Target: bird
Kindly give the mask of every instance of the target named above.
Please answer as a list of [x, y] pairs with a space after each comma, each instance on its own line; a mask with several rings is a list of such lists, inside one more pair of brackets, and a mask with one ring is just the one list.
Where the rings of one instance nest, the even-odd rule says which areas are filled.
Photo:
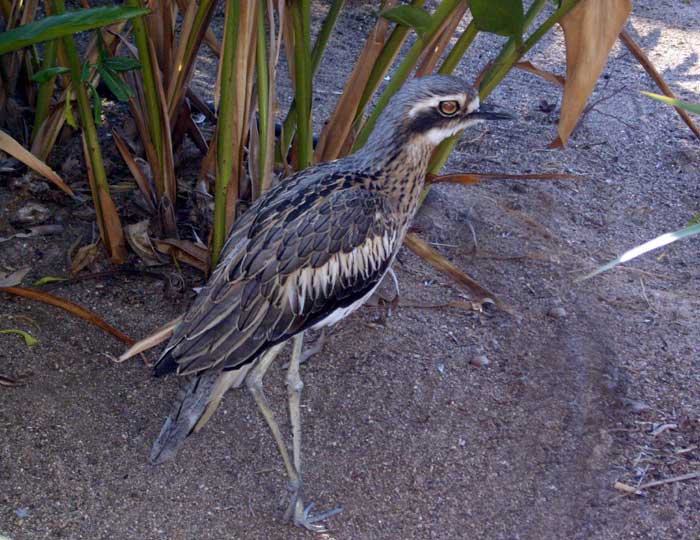
[[[288, 477], [290, 495], [283, 518], [309, 530], [324, 531], [323, 522], [341, 509], [310, 515], [314, 504], [304, 507], [305, 491], [302, 480], [300, 395], [304, 385], [298, 372], [305, 330], [327, 328], [348, 316], [367, 301], [390, 269], [419, 205], [431, 154], [442, 141], [481, 121], [512, 118], [508, 113], [480, 110], [478, 91], [457, 76], [433, 75], [408, 80], [387, 104], [366, 144], [352, 155], [303, 169], [262, 194], [233, 225], [214, 271], [176, 328], [153, 369], [157, 377], [173, 372], [180, 376], [181, 386], [167, 418], [151, 450], [150, 461], [156, 465], [174, 457], [188, 435], [199, 430], [212, 415], [226, 391], [246, 384], [273, 434]], [[294, 342], [286, 378], [292, 434], [292, 458], [263, 390], [262, 379], [287, 341]]]

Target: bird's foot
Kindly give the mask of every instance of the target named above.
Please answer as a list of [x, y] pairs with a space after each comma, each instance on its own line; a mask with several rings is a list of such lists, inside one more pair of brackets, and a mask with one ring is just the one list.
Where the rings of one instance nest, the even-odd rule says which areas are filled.
[[295, 482], [291, 481], [288, 487], [291, 494], [289, 503], [285, 511], [283, 519], [286, 522], [292, 521], [295, 526], [302, 527], [315, 532], [326, 532], [326, 527], [321, 522], [341, 512], [342, 508], [340, 507], [316, 514], [310, 514], [314, 507], [314, 502], [311, 503], [305, 508], [301, 496], [301, 481]]
[[298, 499], [295, 508], [293, 520], [294, 525], [301, 527], [314, 532], [326, 532], [327, 530], [324, 524], [319, 523], [343, 511], [341, 506], [327, 511], [312, 515], [311, 512], [315, 503], [311, 503], [304, 509], [302, 501]]

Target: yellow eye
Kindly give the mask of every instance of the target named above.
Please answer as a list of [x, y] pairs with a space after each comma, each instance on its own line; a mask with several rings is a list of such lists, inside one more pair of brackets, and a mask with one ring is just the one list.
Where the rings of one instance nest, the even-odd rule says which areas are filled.
[[459, 110], [459, 102], [452, 100], [448, 101], [443, 101], [439, 103], [439, 111], [442, 115], [447, 116], [452, 116], [456, 114]]

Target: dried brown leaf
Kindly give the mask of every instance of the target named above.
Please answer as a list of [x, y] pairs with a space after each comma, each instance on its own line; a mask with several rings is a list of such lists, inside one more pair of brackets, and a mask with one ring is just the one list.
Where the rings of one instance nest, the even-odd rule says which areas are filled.
[[[323, 129], [316, 147], [314, 155], [314, 161], [319, 162], [329, 161], [337, 158], [351, 130], [358, 106], [374, 65], [385, 44], [389, 23], [387, 19], [380, 17], [367, 39], [363, 50], [356, 62], [353, 70], [345, 86], [332, 115]], [[387, 2], [384, 7], [389, 8], [397, 2]]]
[[163, 240], [155, 240], [155, 248], [162, 253], [176, 257], [177, 260], [194, 267], [205, 273], [209, 270], [209, 252], [205, 247], [197, 245], [190, 241], [175, 239], [167, 239]]
[[0, 272], [0, 287], [10, 287], [15, 286], [20, 284], [22, 280], [31, 269], [31, 267], [27, 267], [19, 269], [13, 272], [6, 273], [4, 272]]
[[49, 180], [70, 196], [75, 197], [74, 192], [64, 182], [60, 176], [43, 161], [38, 158], [23, 147], [15, 139], [5, 132], [0, 129], [0, 149], [23, 163]]
[[631, 11], [631, 0], [585, 0], [580, 2], [559, 21], [565, 36], [567, 74], [558, 129], [559, 136], [550, 147], [557, 147], [566, 144], [605, 65], [609, 53]]
[[65, 228], [61, 225], [53, 224], [47, 225], [38, 225], [27, 228], [20, 232], [4, 237], [0, 237], [0, 244], [15, 238], [27, 238], [46, 235], [59, 234], [63, 232]]
[[125, 226], [125, 236], [131, 248], [141, 259], [147, 266], [153, 266], [162, 265], [168, 262], [168, 259], [156, 251], [150, 238], [149, 233], [149, 220], [144, 220], [137, 223]]
[[99, 242], [80, 247], [72, 258], [70, 268], [70, 276], [73, 277], [82, 270], [91, 264], [96, 260], [100, 253]]
[[119, 134], [114, 130], [111, 131], [118, 150], [126, 163], [130, 171], [141, 191], [151, 211], [155, 211], [155, 202], [156, 198], [147, 177], [129, 150], [125, 142]]

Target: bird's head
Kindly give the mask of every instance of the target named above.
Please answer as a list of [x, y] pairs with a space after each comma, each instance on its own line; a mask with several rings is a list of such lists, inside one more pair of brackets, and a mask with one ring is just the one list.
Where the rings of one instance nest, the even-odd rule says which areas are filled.
[[382, 131], [397, 143], [433, 148], [445, 139], [478, 122], [491, 120], [512, 119], [512, 116], [506, 113], [480, 110], [480, 104], [477, 90], [457, 77], [445, 75], [434, 75], [410, 80], [392, 98], [378, 121], [375, 132]]

